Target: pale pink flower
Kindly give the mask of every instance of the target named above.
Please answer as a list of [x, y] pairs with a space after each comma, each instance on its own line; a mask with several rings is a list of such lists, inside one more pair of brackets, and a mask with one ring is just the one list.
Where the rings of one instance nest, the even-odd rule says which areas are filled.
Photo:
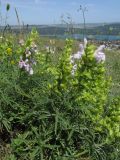
[[[71, 74], [74, 75], [76, 70], [77, 70], [77, 64], [75, 64], [75, 60], [77, 60], [81, 59], [84, 53], [84, 45], [83, 44], [79, 44], [79, 50], [76, 52], [78, 53], [76, 53], [71, 56], [70, 57], [70, 63], [73, 64], [73, 68], [72, 69]], [[85, 41], [85, 45], [88, 45], [86, 43], [88, 42]]]
[[97, 62], [99, 62], [103, 61], [104, 63], [105, 59], [105, 54], [103, 52], [98, 52], [95, 56], [95, 60], [96, 58]]
[[83, 44], [79, 44], [79, 51], [83, 52], [84, 51], [84, 47]]
[[105, 47], [105, 45], [102, 45], [95, 51], [94, 56], [97, 62], [102, 62], [100, 61], [104, 62], [105, 60], [105, 55], [103, 51]]
[[23, 68], [25, 66], [25, 62], [22, 60], [23, 61], [19, 61], [19, 68]]
[[99, 52], [103, 51], [103, 50], [105, 47], [105, 45], [100, 45], [96, 51], [94, 52]]
[[83, 52], [79, 51], [77, 53], [73, 55], [74, 59], [81, 59], [82, 56], [84, 52], [82, 51]]
[[73, 54], [71, 58], [75, 60], [76, 59], [81, 59], [83, 54], [84, 54], [84, 48], [83, 44], [79, 44], [79, 51], [78, 49], [77, 53]]

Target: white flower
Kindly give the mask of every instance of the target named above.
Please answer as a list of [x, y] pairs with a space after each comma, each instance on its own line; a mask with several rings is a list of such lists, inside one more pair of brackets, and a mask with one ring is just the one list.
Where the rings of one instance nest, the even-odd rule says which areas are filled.
[[105, 45], [100, 45], [96, 51], [96, 52], [100, 52], [104, 50], [103, 49], [105, 48]]
[[33, 70], [34, 69], [30, 68], [29, 73], [31, 75], [33, 75]]
[[82, 56], [84, 52], [82, 51], [78, 51], [77, 53], [73, 55], [73, 58], [76, 59], [81, 59]]
[[46, 51], [49, 52], [50, 51], [50, 47], [48, 46], [46, 46]]
[[77, 64], [73, 65], [73, 67], [71, 73], [73, 75], [74, 75], [76, 70], [77, 70]]
[[54, 54], [55, 52], [55, 50], [51, 48], [50, 49], [50, 53]]
[[104, 63], [105, 59], [105, 55], [103, 51], [103, 50], [105, 47], [105, 45], [102, 45], [95, 51], [94, 56], [97, 61], [98, 62], [99, 62], [103, 61]]
[[50, 44], [55, 44], [55, 40], [51, 40], [50, 38]]
[[27, 64], [24, 66], [26, 71], [29, 72], [30, 68], [30, 66], [31, 65]]
[[46, 47], [46, 51], [51, 53], [54, 54], [55, 53], [56, 49], [55, 47], [47, 46]]
[[86, 48], [87, 44], [87, 40], [88, 39], [84, 38], [84, 48]]
[[37, 54], [38, 54], [38, 50], [36, 49], [33, 51]]
[[74, 64], [74, 59], [73, 55], [71, 56], [70, 57], [70, 63], [73, 64]]
[[78, 60], [81, 59], [83, 54], [84, 54], [84, 50], [87, 44], [87, 40], [88, 39], [84, 38], [84, 46], [83, 44], [79, 44], [79, 48], [78, 52], [74, 54], [71, 56], [70, 57], [70, 63], [73, 64], [73, 68], [72, 69], [71, 74], [74, 75], [76, 70], [77, 70], [77, 64], [75, 64], [75, 60], [78, 59]]
[[26, 59], [25, 62], [26, 63], [30, 60]]
[[73, 75], [74, 77], [75, 72], [73, 69], [71, 72], [72, 77]]
[[79, 44], [79, 51], [83, 52], [84, 51], [84, 47], [83, 44]]
[[22, 55], [21, 57], [20, 55], [20, 61], [24, 60], [23, 59]]
[[79, 44], [79, 51], [75, 54], [74, 55], [75, 60], [76, 59], [80, 59], [84, 53], [84, 45], [83, 44]]
[[95, 56], [95, 57], [97, 61], [98, 62], [99, 62], [103, 61], [104, 63], [105, 59], [105, 54], [102, 52], [98, 52]]
[[32, 41], [31, 46], [34, 50], [35, 49], [37, 48], [37, 45], [33, 42]]
[[26, 57], [28, 57], [32, 54], [31, 53], [29, 50], [26, 54]]
[[75, 70], [77, 69], [77, 65], [76, 63], [73, 67], [74, 71]]
[[22, 39], [20, 39], [19, 42], [20, 45], [23, 46], [24, 46], [24, 40]]

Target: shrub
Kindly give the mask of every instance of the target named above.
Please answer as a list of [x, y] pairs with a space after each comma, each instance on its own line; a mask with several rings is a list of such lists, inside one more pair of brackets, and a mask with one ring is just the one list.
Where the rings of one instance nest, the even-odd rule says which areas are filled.
[[[6, 156], [6, 159], [33, 160], [41, 159], [58, 160], [77, 160], [81, 159], [98, 160], [105, 160], [119, 159], [120, 155], [119, 150], [120, 150], [119, 139], [119, 126], [120, 115], [119, 110], [120, 104], [120, 100], [112, 100], [112, 102], [108, 102], [109, 84], [109, 80], [106, 76], [105, 72], [104, 61], [98, 62], [95, 57], [95, 47], [88, 44], [87, 45], [80, 59], [74, 59], [74, 65], [76, 64], [74, 75], [72, 73], [73, 67], [74, 67], [70, 60], [72, 49], [72, 40], [66, 40], [66, 44], [62, 53], [56, 63], [53, 62], [50, 53], [49, 55], [44, 51], [42, 52], [38, 51], [38, 54], [32, 53], [36, 62], [36, 66], [33, 66], [34, 74], [30, 75], [24, 68], [19, 68], [18, 65], [20, 55], [26, 59], [26, 46], [31, 50], [31, 45], [37, 36], [36, 32], [29, 36], [24, 45], [18, 46], [18, 50], [16, 50], [19, 56], [17, 56], [17, 63], [13, 65], [5, 59], [3, 59], [0, 70], [0, 127], [1, 125], [0, 136], [4, 137], [3, 140], [10, 144], [11, 153]], [[31, 53], [29, 59], [31, 61]]]

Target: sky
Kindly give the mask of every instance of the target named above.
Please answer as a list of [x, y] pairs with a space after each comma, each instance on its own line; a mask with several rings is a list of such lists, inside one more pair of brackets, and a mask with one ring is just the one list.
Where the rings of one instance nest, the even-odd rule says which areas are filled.
[[7, 22], [11, 25], [15, 25], [17, 24], [17, 20], [15, 12], [15, 8], [17, 9], [21, 23], [24, 22], [24, 24], [60, 24], [61, 22], [61, 18], [62, 16], [66, 20], [67, 15], [69, 15], [74, 23], [83, 23], [82, 13], [77, 11], [80, 5], [87, 8], [88, 12], [85, 12], [86, 22], [87, 23], [103, 23], [116, 22], [120, 22], [120, 0], [0, 0], [1, 2], [0, 9], [0, 13], [2, 17], [1, 23], [4, 23], [6, 15], [6, 4], [9, 3], [11, 7], [8, 13], [7, 14]]

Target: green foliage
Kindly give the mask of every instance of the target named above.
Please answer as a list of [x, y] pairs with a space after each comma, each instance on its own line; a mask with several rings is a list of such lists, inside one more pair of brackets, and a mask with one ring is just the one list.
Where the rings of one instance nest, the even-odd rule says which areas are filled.
[[[5, 155], [5, 160], [62, 160], [115, 160], [113, 159], [119, 160], [120, 156], [120, 130], [119, 132], [120, 124], [120, 100], [116, 98], [109, 101], [109, 91], [110, 81], [106, 74], [105, 65], [103, 62], [97, 63], [94, 57], [95, 46], [87, 45], [83, 57], [75, 62], [78, 66], [74, 76], [71, 73], [73, 67], [70, 60], [73, 44], [72, 40], [67, 40], [63, 50], [56, 61], [56, 63], [54, 63], [52, 55], [45, 52], [45, 50], [39, 51], [35, 56], [37, 64], [34, 68], [34, 75], [29, 75], [18, 67], [19, 57], [21, 55], [25, 52], [26, 47], [30, 47], [32, 42], [38, 43], [38, 33], [34, 30], [27, 36], [23, 47], [17, 44], [15, 45], [11, 42], [6, 40], [2, 42], [0, 50], [1, 59], [0, 76], [0, 139], [2, 139], [2, 143], [8, 143], [10, 146], [10, 153]], [[15, 60], [13, 65], [10, 60]]]

